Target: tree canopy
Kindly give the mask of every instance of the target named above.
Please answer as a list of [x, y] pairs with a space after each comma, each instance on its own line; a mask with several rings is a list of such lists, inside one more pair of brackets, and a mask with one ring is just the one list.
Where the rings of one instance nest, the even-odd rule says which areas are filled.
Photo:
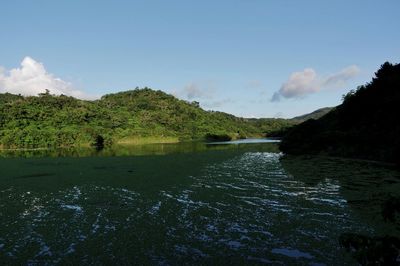
[[182, 140], [193, 140], [209, 138], [209, 136], [226, 136], [234, 138], [258, 135], [261, 136], [285, 127], [291, 126], [293, 123], [283, 119], [250, 119], [240, 118], [223, 112], [207, 111], [200, 108], [198, 102], [189, 102], [175, 98], [174, 96], [147, 88], [141, 89], [137, 88], [133, 90], [105, 95], [98, 100], [92, 101], [81, 100], [63, 95], [59, 96], [52, 95], [47, 92], [39, 95], [26, 97], [7, 93], [0, 95], [0, 144], [4, 147], [47, 147], [70, 146], [89, 144], [97, 145], [100, 138], [105, 146], [125, 139], [145, 137], [172, 137]]

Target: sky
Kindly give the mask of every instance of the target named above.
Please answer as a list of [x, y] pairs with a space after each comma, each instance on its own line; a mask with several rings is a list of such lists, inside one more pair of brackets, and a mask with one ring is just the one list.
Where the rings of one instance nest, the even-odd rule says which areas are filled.
[[288, 118], [310, 112], [322, 107], [341, 104], [342, 95], [362, 84], [369, 82], [380, 65], [386, 61], [400, 63], [400, 0], [331, 1], [247, 0], [220, 0], [216, 1], [172, 0], [147, 1], [99, 0], [2, 0], [0, 6], [0, 93], [7, 92], [33, 96], [47, 89], [54, 94], [64, 94], [85, 99], [96, 99], [106, 94], [145, 86], [172, 94], [181, 99], [199, 102], [204, 109], [222, 111], [243, 117], [279, 117]]

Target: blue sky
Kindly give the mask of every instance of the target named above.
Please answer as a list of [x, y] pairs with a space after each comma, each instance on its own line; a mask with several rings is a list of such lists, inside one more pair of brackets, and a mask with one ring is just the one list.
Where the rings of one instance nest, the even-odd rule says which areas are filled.
[[6, 1], [1, 2], [0, 31], [0, 92], [35, 94], [39, 88], [49, 88], [54, 94], [63, 93], [78, 97], [91, 98], [108, 93], [146, 86], [173, 94], [182, 99], [199, 101], [204, 108], [223, 111], [244, 117], [290, 117], [310, 112], [318, 108], [340, 104], [343, 93], [371, 80], [372, 75], [384, 61], [398, 63], [400, 54], [400, 15], [400, 1], [277, 1], [255, 0], [205, 1], [135, 1], [25, 0]]

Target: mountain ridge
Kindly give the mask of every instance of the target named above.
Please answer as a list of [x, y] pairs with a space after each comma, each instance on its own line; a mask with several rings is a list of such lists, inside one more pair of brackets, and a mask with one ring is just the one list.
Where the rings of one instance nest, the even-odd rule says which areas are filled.
[[333, 110], [336, 107], [322, 107], [324, 108], [320, 108], [312, 112], [298, 116], [294, 117], [288, 120], [290, 120], [296, 122], [301, 123], [310, 119], [318, 119]]
[[188, 102], [177, 98], [160, 90], [145, 88], [103, 95], [100, 99], [92, 101], [78, 99], [63, 95], [58, 96], [52, 95], [48, 92], [35, 96], [27, 96], [15, 95], [8, 93], [0, 94], [0, 146], [5, 147], [26, 147], [30, 148], [43, 147], [76, 146], [82, 145], [95, 144], [100, 141], [106, 145], [119, 142], [132, 143], [141, 138], [155, 138], [161, 141], [168, 139], [172, 141], [193, 140], [204, 139], [208, 136], [227, 136], [231, 138], [242, 138], [252, 136], [264, 136], [275, 130], [291, 126], [292, 122], [286, 120], [270, 118], [254, 121], [221, 112], [204, 110], [200, 108], [198, 102]]
[[380, 67], [372, 81], [351, 91], [343, 97], [343, 103], [319, 119], [310, 119], [290, 129], [282, 141], [280, 148], [284, 153], [293, 154], [323, 154], [344, 157], [352, 157], [364, 159], [393, 162], [400, 164], [400, 113], [400, 64], [393, 64], [386, 62]]

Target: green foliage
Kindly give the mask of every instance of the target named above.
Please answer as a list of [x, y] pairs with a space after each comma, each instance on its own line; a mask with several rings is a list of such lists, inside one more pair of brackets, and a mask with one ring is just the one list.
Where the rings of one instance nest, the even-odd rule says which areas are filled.
[[281, 143], [281, 150], [287, 153], [297, 154], [306, 153], [314, 154], [321, 153], [338, 156], [353, 157], [394, 162], [399, 162], [400, 154], [400, 64], [393, 65], [385, 62], [376, 73], [376, 77], [371, 82], [352, 91], [343, 97], [343, 103], [318, 120], [309, 120], [291, 129]]
[[164, 138], [177, 138], [181, 140], [193, 140], [204, 139], [207, 135], [224, 135], [235, 138], [249, 136], [261, 136], [292, 124], [284, 119], [246, 119], [220, 112], [206, 111], [200, 108], [198, 102], [185, 102], [161, 91], [155, 91], [148, 88], [137, 89], [103, 96], [100, 100], [92, 101], [85, 101], [62, 95], [57, 97], [46, 92], [36, 97], [25, 97], [8, 93], [0, 95], [0, 145], [7, 147], [50, 147], [98, 144], [101, 138], [104, 145], [116, 143], [124, 139], [147, 138], [151, 137]]
[[215, 134], [212, 134], [208, 133], [207, 135], [206, 133], [206, 137], [205, 135], [207, 141], [229, 141], [233, 138], [232, 137], [226, 134], [219, 135]]

